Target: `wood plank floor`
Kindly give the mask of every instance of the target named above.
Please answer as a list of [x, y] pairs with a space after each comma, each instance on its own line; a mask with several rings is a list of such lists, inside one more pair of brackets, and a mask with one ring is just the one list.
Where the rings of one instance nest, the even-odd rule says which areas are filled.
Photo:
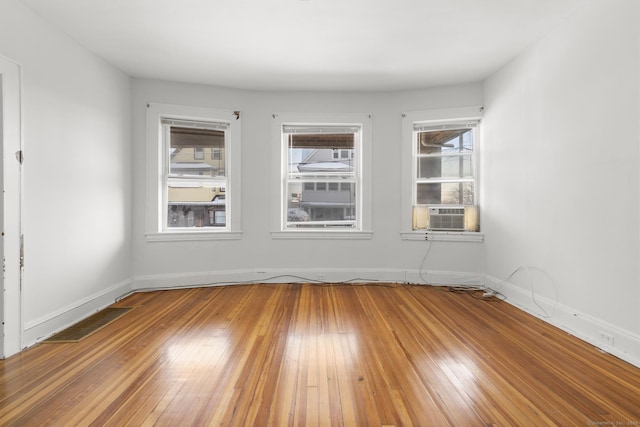
[[0, 363], [0, 425], [35, 426], [208, 426], [447, 426], [640, 425], [640, 370], [502, 302], [476, 299], [472, 295], [426, 286], [264, 284], [136, 293], [113, 305], [137, 307], [124, 316], [78, 343], [39, 344]]

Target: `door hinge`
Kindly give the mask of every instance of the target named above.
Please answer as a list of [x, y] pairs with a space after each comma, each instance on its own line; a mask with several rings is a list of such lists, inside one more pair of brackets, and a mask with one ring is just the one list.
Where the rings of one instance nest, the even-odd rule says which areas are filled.
[[20, 249], [19, 260], [19, 264], [21, 271], [24, 267], [24, 235], [21, 235], [20, 238]]
[[23, 152], [22, 150], [19, 150], [15, 152], [16, 158], [20, 164], [22, 164], [24, 159]]

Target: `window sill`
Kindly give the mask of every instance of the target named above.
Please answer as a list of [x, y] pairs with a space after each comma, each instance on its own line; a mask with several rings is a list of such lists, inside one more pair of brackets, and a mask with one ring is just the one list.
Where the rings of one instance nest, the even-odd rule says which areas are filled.
[[402, 240], [432, 241], [466, 242], [472, 242], [481, 243], [484, 239], [484, 233], [480, 232], [458, 232], [436, 231], [415, 231], [411, 232], [405, 232], [401, 233]]
[[178, 232], [147, 233], [145, 238], [149, 242], [187, 241], [202, 241], [225, 240], [238, 240], [242, 238], [242, 231], [220, 231], [216, 232], [210, 231], [180, 231]]
[[302, 231], [294, 230], [288, 230], [286, 231], [275, 231], [271, 233], [273, 239], [320, 239], [337, 240], [341, 239], [352, 240], [369, 240], [373, 238], [373, 231], [330, 231], [322, 230], [314, 231], [306, 230]]

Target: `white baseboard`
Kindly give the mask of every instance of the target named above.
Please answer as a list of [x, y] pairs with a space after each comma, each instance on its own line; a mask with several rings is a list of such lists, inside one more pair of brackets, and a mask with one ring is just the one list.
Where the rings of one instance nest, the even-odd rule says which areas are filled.
[[[582, 340], [635, 366], [640, 367], [640, 335], [611, 324], [602, 320], [578, 311], [550, 299], [537, 295], [533, 296], [531, 290], [527, 290], [491, 276], [486, 276], [486, 286], [497, 291], [506, 296], [506, 302]], [[601, 338], [602, 333], [612, 338], [607, 342]]]
[[440, 271], [430, 270], [427, 272], [423, 271], [411, 270], [406, 272], [406, 283], [437, 285], [450, 286], [467, 286], [482, 287], [484, 282], [484, 276], [480, 274], [471, 272], [462, 272]]
[[71, 304], [61, 309], [25, 323], [22, 339], [22, 348], [28, 347], [70, 326], [104, 308], [115, 302], [121, 296], [131, 293], [133, 289], [133, 283], [132, 279], [126, 279], [100, 292], [90, 296], [84, 299]]
[[266, 269], [256, 268], [251, 270], [216, 271], [209, 272], [185, 273], [137, 276], [133, 280], [133, 288], [136, 291], [201, 286], [213, 286], [230, 284], [253, 283], [295, 283], [300, 282], [323, 283], [360, 283], [364, 282], [434, 284], [458, 284], [481, 285], [483, 281], [483, 276], [476, 273], [467, 273], [443, 271], [430, 271], [426, 274], [415, 270], [389, 269]]

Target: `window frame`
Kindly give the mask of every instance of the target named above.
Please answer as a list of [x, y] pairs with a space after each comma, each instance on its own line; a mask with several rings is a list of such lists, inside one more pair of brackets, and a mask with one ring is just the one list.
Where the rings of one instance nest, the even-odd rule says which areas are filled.
[[[371, 239], [373, 235], [371, 228], [371, 139], [372, 120], [370, 114], [326, 114], [274, 113], [272, 127], [272, 160], [275, 171], [272, 184], [273, 192], [271, 213], [272, 238], [279, 239], [296, 238], [311, 239]], [[356, 226], [352, 228], [288, 228], [286, 215], [288, 206], [287, 191], [289, 179], [288, 162], [288, 147], [284, 131], [284, 126], [358, 126], [360, 130], [354, 149], [358, 150], [355, 160], [354, 169], [358, 173], [355, 179], [356, 191]]]
[[[426, 180], [417, 177], [417, 160], [419, 156], [417, 152], [417, 135], [416, 126], [454, 125], [480, 121], [482, 117], [483, 107], [479, 106], [467, 107], [409, 112], [402, 114], [402, 160], [403, 170], [401, 199], [402, 203], [401, 238], [405, 240], [424, 240], [467, 241], [479, 242], [483, 240], [483, 233], [479, 232], [437, 231], [413, 230], [412, 225], [412, 216], [413, 208], [416, 203], [416, 191], [418, 182]], [[473, 150], [471, 157], [472, 179], [474, 190], [474, 204], [478, 205], [480, 189], [479, 180], [479, 162], [480, 130], [478, 122], [474, 128]], [[433, 182], [469, 181], [468, 177], [460, 180], [454, 179], [441, 178], [429, 180]], [[445, 207], [450, 205], [438, 205]]]
[[[241, 120], [239, 111], [202, 107], [155, 103], [148, 103], [147, 108], [147, 192], [146, 196], [147, 204], [146, 237], [147, 241], [220, 240], [237, 239], [241, 238], [240, 191], [240, 180], [241, 174], [240, 165]], [[172, 119], [183, 121], [192, 121], [210, 123], [224, 123], [228, 126], [225, 132], [225, 176], [226, 180], [225, 197], [226, 226], [222, 227], [178, 227], [172, 228], [167, 226], [167, 200], [169, 176], [168, 143], [165, 133], [166, 126], [161, 122]]]

